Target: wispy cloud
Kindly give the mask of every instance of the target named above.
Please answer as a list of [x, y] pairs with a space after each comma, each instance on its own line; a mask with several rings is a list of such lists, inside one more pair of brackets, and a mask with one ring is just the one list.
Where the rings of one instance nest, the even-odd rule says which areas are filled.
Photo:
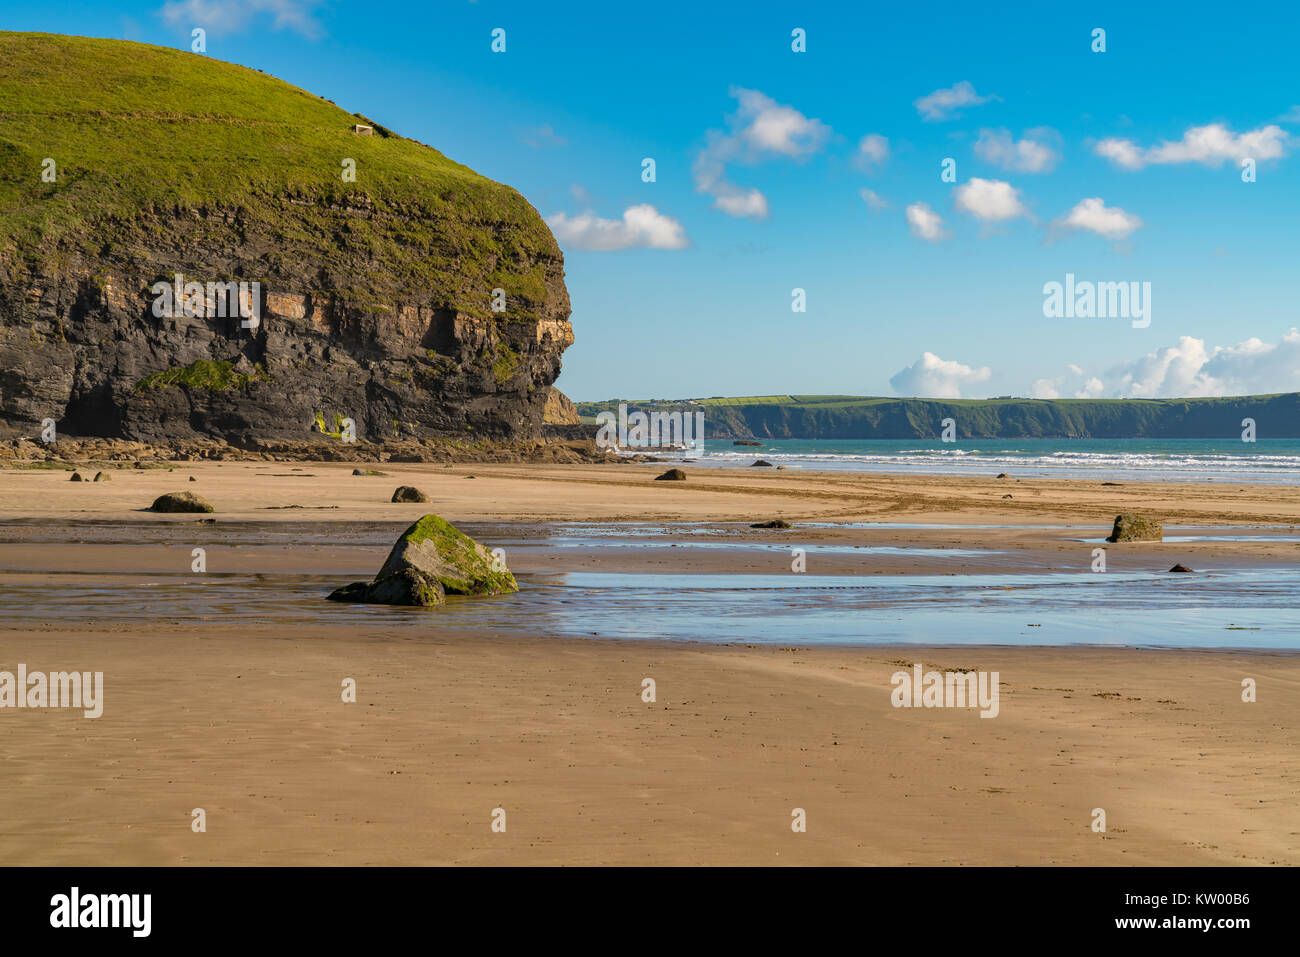
[[988, 162], [1008, 171], [1031, 173], [1046, 173], [1051, 171], [1060, 159], [1060, 153], [1056, 146], [1060, 135], [1050, 128], [1043, 127], [1026, 131], [1020, 140], [1015, 140], [1008, 129], [982, 129], [974, 148], [976, 155]]
[[914, 101], [915, 106], [925, 121], [943, 121], [960, 116], [960, 110], [965, 107], [980, 105], [998, 99], [995, 95], [980, 96], [971, 83], [963, 80], [946, 89], [938, 89]]
[[733, 87], [729, 94], [738, 100], [738, 110], [727, 119], [729, 131], [710, 130], [706, 135], [706, 145], [694, 161], [693, 172], [697, 191], [713, 196], [715, 207], [729, 215], [740, 217], [763, 218], [768, 215], [767, 199], [758, 189], [738, 187], [727, 178], [727, 166], [736, 163], [752, 165], [773, 157], [801, 160], [821, 149], [831, 133], [830, 127], [816, 119], [810, 118], [791, 106], [780, 104], [761, 92]]
[[604, 219], [589, 211], [572, 216], [562, 212], [556, 213], [546, 220], [560, 244], [574, 249], [590, 251], [611, 251], [631, 248], [680, 249], [689, 245], [684, 227], [675, 219], [659, 212], [655, 207], [649, 204], [641, 204], [627, 208], [620, 219]]
[[550, 124], [545, 124], [535, 128], [525, 130], [521, 136], [522, 142], [531, 147], [537, 149], [566, 146], [568, 143], [567, 139], [557, 133]]
[[188, 32], [195, 27], [201, 27], [210, 33], [239, 33], [251, 27], [258, 19], [269, 18], [271, 28], [277, 30], [288, 29], [310, 39], [316, 39], [323, 35], [324, 31], [316, 16], [316, 10], [321, 4], [321, 0], [167, 0], [157, 13], [168, 26]]
[[865, 136], [861, 139], [854, 157], [854, 162], [857, 167], [865, 171], [872, 170], [884, 165], [888, 161], [890, 154], [889, 140], [883, 135], [872, 133]]
[[888, 207], [889, 205], [888, 201], [872, 190], [864, 187], [859, 190], [859, 194], [863, 201], [874, 211], [878, 212]]
[[1193, 163], [1216, 167], [1226, 162], [1236, 162], [1242, 159], [1268, 160], [1283, 157], [1290, 138], [1286, 131], [1272, 124], [1238, 134], [1220, 122], [1187, 129], [1179, 141], [1162, 141], [1159, 145], [1145, 148], [1128, 139], [1110, 137], [1095, 144], [1094, 152], [1122, 168], [1136, 171], [1150, 165]]

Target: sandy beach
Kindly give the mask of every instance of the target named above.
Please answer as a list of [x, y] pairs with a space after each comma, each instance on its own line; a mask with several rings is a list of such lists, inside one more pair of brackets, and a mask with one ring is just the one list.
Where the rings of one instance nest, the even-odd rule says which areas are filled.
[[[802, 542], [825, 577], [1043, 575], [1082, 571], [1118, 511], [1138, 510], [1205, 533], [1191, 541], [1106, 547], [1113, 570], [1162, 571], [1175, 561], [1237, 570], [1295, 565], [1300, 488], [904, 477], [783, 471], [691, 469], [686, 483], [653, 482], [656, 466], [382, 465], [387, 477], [353, 477], [351, 463], [183, 463], [164, 469], [113, 469], [111, 482], [75, 483], [55, 469], [0, 469], [0, 583], [12, 611], [0, 623], [0, 669], [103, 671], [104, 715], [36, 709], [0, 711], [7, 784], [0, 788], [0, 862], [14, 864], [1300, 864], [1295, 695], [1300, 688], [1300, 654], [1254, 650], [1252, 632], [1226, 632], [1218, 650], [972, 645], [944, 632], [903, 644], [807, 647], [753, 641], [742, 631], [714, 643], [559, 635], [528, 605], [550, 576], [598, 571], [613, 576], [767, 574]], [[196, 609], [167, 583], [188, 572], [191, 548], [210, 546], [208, 592], [223, 591], [231, 568], [275, 591], [289, 575], [342, 583], [374, 572], [400, 527], [430, 510], [504, 547], [524, 590], [495, 612], [513, 622], [508, 632], [446, 607], [397, 618], [344, 616], [338, 606], [263, 616], [252, 594]], [[968, 708], [893, 708], [890, 676], [919, 662], [936, 671], [998, 671], [1002, 703], [993, 721]], [[141, 511], [160, 493], [191, 489], [215, 503], [214, 520]], [[104, 604], [84, 582], [159, 586], [152, 602]], [[417, 485], [431, 496], [428, 506], [389, 503], [395, 485]], [[604, 607], [611, 635], [622, 616], [656, 614], [613, 602]], [[747, 524], [776, 517], [797, 523], [791, 532], [751, 530]], [[588, 523], [571, 544], [546, 523]], [[832, 612], [843, 599], [832, 589], [815, 601]], [[1258, 700], [1242, 702], [1244, 678], [1255, 679]], [[193, 809], [205, 809], [206, 832], [191, 831]], [[1091, 830], [1095, 808], [1106, 810], [1106, 833]], [[791, 831], [794, 809], [806, 812], [806, 833]], [[346, 678], [356, 679], [356, 703], [341, 700]], [[656, 701], [642, 701], [643, 678], [655, 680]], [[505, 833], [491, 830], [495, 808], [506, 812]]]

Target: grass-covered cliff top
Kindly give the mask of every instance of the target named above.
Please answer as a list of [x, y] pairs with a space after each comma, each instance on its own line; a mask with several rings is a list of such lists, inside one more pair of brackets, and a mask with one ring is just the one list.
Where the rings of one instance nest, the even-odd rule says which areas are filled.
[[[473, 313], [488, 315], [492, 287], [539, 302], [544, 296], [538, 257], [557, 258], [559, 250], [541, 217], [519, 193], [446, 158], [442, 154], [262, 72], [185, 51], [123, 41], [44, 34], [0, 32], [0, 255], [48, 253], [59, 242], [98, 252], [104, 243], [130, 246], [123, 229], [187, 211], [238, 211], [241, 232], [269, 236], [273, 249], [259, 249], [269, 276], [323, 275], [322, 286], [380, 297], [395, 290], [432, 291]], [[356, 160], [356, 183], [341, 179], [344, 158]], [[57, 164], [57, 182], [41, 181], [46, 157]], [[376, 127], [371, 137], [351, 132], [356, 122]], [[357, 215], [344, 207], [375, 210], [375, 216]], [[187, 216], [190, 233], [205, 227]]]
[[838, 395], [780, 395], [741, 397], [716, 397], [682, 400], [614, 400], [575, 403], [585, 423], [602, 411], [614, 412], [623, 401], [630, 411], [702, 411], [706, 437], [831, 438], [923, 438], [939, 436], [943, 418], [954, 417], [960, 435], [967, 438], [1064, 437], [1211, 437], [1238, 436], [1244, 416], [1258, 419], [1262, 433], [1274, 437], [1300, 437], [1300, 393], [1250, 396], [1161, 399], [949, 399], [870, 397]]

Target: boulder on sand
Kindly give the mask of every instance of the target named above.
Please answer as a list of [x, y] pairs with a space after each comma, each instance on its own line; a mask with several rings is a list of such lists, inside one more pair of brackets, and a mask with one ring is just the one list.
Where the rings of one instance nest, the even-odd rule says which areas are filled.
[[400, 486], [394, 491], [391, 502], [398, 503], [425, 503], [429, 502], [428, 496], [417, 488], [410, 486]]
[[211, 503], [202, 497], [190, 492], [174, 492], [165, 494], [157, 498], [150, 507], [151, 511], [162, 512], [186, 512], [211, 513], [215, 511]]
[[1117, 516], [1115, 520], [1112, 532], [1106, 541], [1112, 543], [1146, 541], [1163, 541], [1163, 528], [1161, 522], [1148, 519], [1134, 513], [1125, 513]]
[[686, 479], [686, 474], [683, 469], [673, 468], [666, 471], [655, 478], [656, 481], [681, 481]]
[[94, 482], [111, 481], [111, 475], [101, 471], [96, 473], [93, 479]]
[[1170, 573], [1191, 573], [1195, 571], [1187, 566], [1181, 563], [1178, 563], [1169, 570]]
[[83, 482], [84, 480], [79, 472], [74, 472], [70, 479], [71, 482]]
[[400, 605], [434, 606], [442, 603], [446, 594], [465, 595], [496, 595], [518, 591], [518, 585], [503, 561], [482, 545], [462, 533], [439, 516], [431, 514], [425, 516], [408, 528], [396, 542], [373, 582], [358, 582], [339, 588], [328, 596], [329, 600]]
[[790, 529], [794, 527], [790, 522], [780, 519], [776, 519], [765, 522], [751, 524], [750, 527], [757, 529]]
[[751, 467], [772, 467], [772, 463], [765, 460], [759, 459], [752, 463]]

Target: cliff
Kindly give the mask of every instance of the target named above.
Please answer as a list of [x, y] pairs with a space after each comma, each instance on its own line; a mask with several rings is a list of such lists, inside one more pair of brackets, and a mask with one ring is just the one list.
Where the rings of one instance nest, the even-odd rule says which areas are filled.
[[[629, 411], [703, 411], [706, 438], [938, 439], [945, 418], [953, 418], [961, 438], [1239, 438], [1244, 418], [1254, 418], [1260, 437], [1300, 438], [1300, 393], [1273, 395], [1178, 399], [1137, 399], [1055, 400], [1009, 399], [967, 400], [833, 396], [771, 396], [670, 401], [627, 401]], [[577, 403], [580, 414], [588, 418], [606, 410], [616, 411], [620, 400]]]
[[0, 32], [0, 431], [34, 435], [43, 419], [55, 419], [60, 434], [162, 441], [206, 436], [234, 441], [339, 432], [350, 417], [360, 440], [458, 435], [509, 440], [538, 434], [563, 351], [573, 341], [562, 254], [540, 215], [523, 197], [429, 148], [263, 73], [186, 52], [122, 41]]

